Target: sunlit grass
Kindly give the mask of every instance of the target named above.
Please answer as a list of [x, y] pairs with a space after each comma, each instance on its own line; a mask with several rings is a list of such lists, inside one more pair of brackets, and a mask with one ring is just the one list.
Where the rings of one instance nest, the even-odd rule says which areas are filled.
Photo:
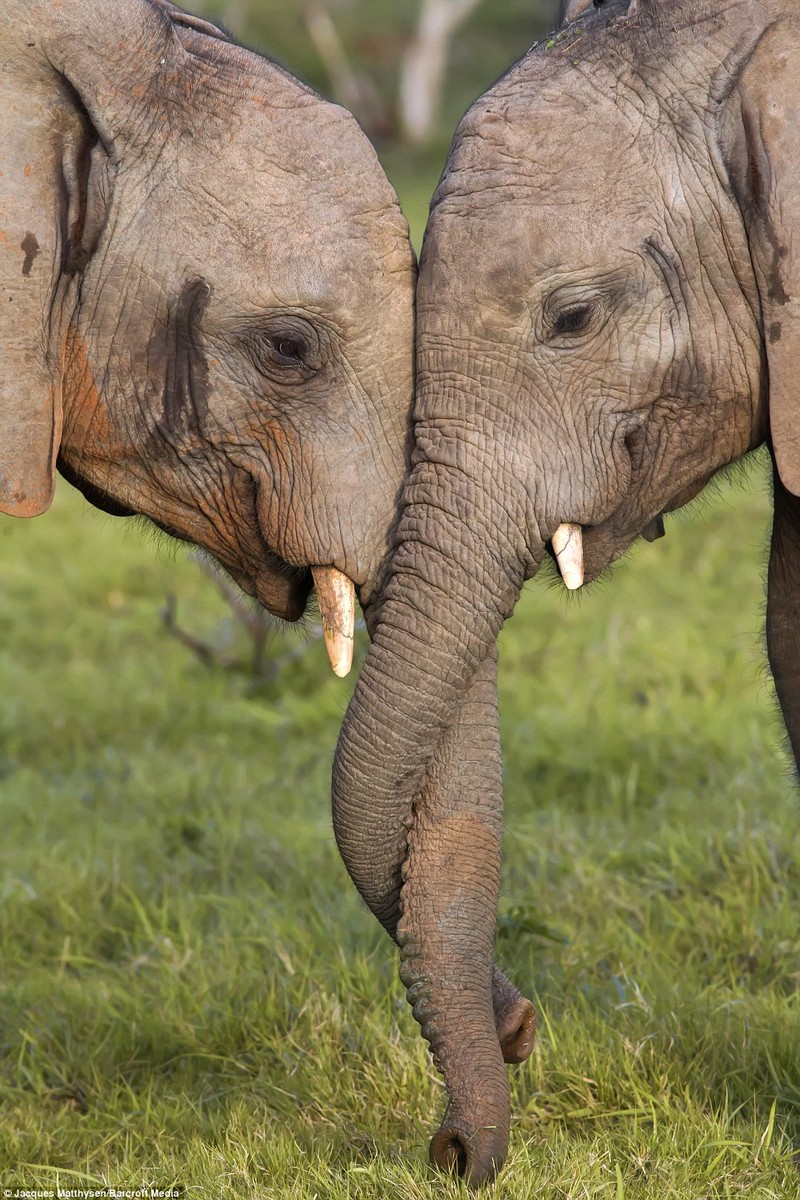
[[[167, 591], [178, 593], [182, 620], [207, 637], [236, 639], [228, 612], [196, 565], [150, 546], [135, 529], [94, 514], [63, 486], [52, 514], [31, 523], [1, 522], [0, 705], [3, 840], [0, 918], [0, 1179], [3, 1185], [178, 1183], [194, 1196], [455, 1197], [459, 1186], [430, 1176], [424, 1154], [444, 1097], [406, 1007], [392, 950], [356, 898], [335, 851], [328, 811], [329, 762], [350, 688], [331, 677], [318, 643], [273, 683], [256, 689], [247, 676], [207, 670], [164, 632], [159, 615]], [[769, 506], [761, 464], [753, 480], [670, 524], [666, 540], [639, 549], [588, 595], [571, 599], [541, 579], [530, 584], [502, 640], [502, 700], [507, 792], [506, 860], [497, 956], [540, 1008], [539, 1040], [531, 1062], [513, 1071], [514, 1124], [503, 1197], [779, 1197], [796, 1194], [800, 1062], [797, 805], [762, 654], [763, 567]]]

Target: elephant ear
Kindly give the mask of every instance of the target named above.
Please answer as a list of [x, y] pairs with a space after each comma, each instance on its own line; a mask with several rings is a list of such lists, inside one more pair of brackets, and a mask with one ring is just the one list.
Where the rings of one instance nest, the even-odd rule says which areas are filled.
[[800, 20], [787, 20], [770, 28], [760, 40], [741, 78], [739, 90], [745, 162], [738, 169], [740, 199], [744, 211], [761, 302], [763, 335], [769, 383], [769, 421], [774, 454], [782, 483], [793, 495], [800, 495]]
[[28, 518], [44, 512], [52, 501], [62, 421], [65, 330], [60, 316], [68, 281], [86, 262], [104, 222], [108, 191], [104, 166], [124, 159], [126, 142], [141, 136], [143, 103], [178, 44], [167, 14], [159, 5], [142, 0], [97, 5], [90, 0], [53, 4], [32, 0], [8, 0], [0, 27], [0, 302], [0, 512]]
[[3, 159], [0, 174], [0, 511], [19, 516], [36, 516], [48, 507], [53, 496], [55, 464], [61, 429], [61, 401], [59, 375], [48, 361], [49, 334], [48, 317], [53, 302], [61, 239], [56, 182], [61, 172], [57, 141], [50, 128], [52, 120], [48, 98], [37, 89], [15, 87], [15, 80], [4, 72], [0, 92], [0, 153]]

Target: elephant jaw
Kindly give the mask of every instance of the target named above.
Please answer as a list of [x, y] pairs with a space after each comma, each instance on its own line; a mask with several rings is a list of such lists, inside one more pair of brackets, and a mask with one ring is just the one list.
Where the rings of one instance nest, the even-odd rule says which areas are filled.
[[297, 621], [305, 613], [312, 583], [316, 590], [326, 648], [331, 667], [338, 677], [343, 678], [350, 672], [353, 659], [356, 597], [354, 584], [350, 578], [333, 566], [316, 566], [291, 574], [286, 569], [279, 571], [271, 564], [258, 571], [255, 587], [248, 587], [247, 580], [239, 579], [240, 585], [255, 594], [259, 602], [273, 614], [289, 621]]
[[570, 590], [577, 590], [586, 582], [593, 582], [604, 569], [621, 557], [636, 538], [641, 535], [650, 543], [665, 536], [664, 517], [663, 512], [651, 520], [641, 530], [620, 538], [610, 521], [597, 526], [583, 526], [572, 523], [565, 523], [559, 526], [550, 539], [550, 546], [559, 568], [564, 585]]
[[636, 537], [641, 536], [648, 542], [653, 542], [665, 536], [664, 515], [676, 510], [694, 500], [716, 472], [712, 471], [677, 493], [661, 511], [639, 530], [622, 535], [614, 528], [613, 519], [596, 526], [583, 526], [572, 523], [562, 523], [553, 534], [550, 543], [564, 583], [569, 590], [575, 590], [597, 578], [605, 568], [621, 557]]

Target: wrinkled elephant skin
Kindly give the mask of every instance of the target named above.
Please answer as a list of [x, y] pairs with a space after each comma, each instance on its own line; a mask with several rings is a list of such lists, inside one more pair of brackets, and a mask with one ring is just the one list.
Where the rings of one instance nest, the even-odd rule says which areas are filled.
[[407, 226], [373, 149], [349, 113], [325, 101], [273, 63], [232, 43], [219, 29], [160, 0], [6, 0], [0, 34], [0, 344], [4, 357], [0, 387], [0, 512], [36, 516], [51, 503], [56, 467], [92, 501], [113, 514], [142, 513], [167, 532], [208, 549], [241, 585], [278, 616], [296, 621], [312, 589], [311, 567], [330, 568], [349, 578], [368, 602], [386, 551], [407, 456], [413, 377], [414, 262]]
[[[459, 126], [432, 208], [420, 265], [414, 453], [398, 533], [372, 646], [343, 727], [333, 779], [337, 834], [351, 873], [375, 912], [402, 911], [403, 976], [450, 1093], [450, 1109], [431, 1154], [476, 1184], [490, 1178], [502, 1160], [508, 1133], [508, 1095], [487, 1015], [499, 835], [500, 779], [468, 758], [458, 808], [472, 823], [456, 820], [435, 789], [439, 761], [480, 740], [491, 754], [493, 649], [498, 632], [549, 549], [558, 554], [569, 586], [594, 578], [641, 534], [660, 536], [663, 513], [691, 499], [713, 474], [768, 438], [776, 463], [776, 514], [770, 570], [768, 628], [770, 659], [795, 750], [800, 749], [800, 442], [796, 389], [800, 371], [800, 19], [791, 0], [615, 0], [599, 5], [577, 1], [562, 6], [566, 26], [534, 48], [473, 106]], [[451, 902], [418, 884], [426, 860], [446, 880]], [[370, 804], [380, 815], [381, 842], [359, 819]], [[450, 988], [453, 961], [464, 971], [465, 985], [456, 1001]], [[441, 847], [444, 836], [463, 865], [455, 877]], [[386, 886], [401, 861], [403, 890]]]

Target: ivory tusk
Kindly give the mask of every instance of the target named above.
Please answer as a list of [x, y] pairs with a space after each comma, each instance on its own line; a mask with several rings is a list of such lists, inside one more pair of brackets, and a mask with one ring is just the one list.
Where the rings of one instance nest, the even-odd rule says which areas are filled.
[[584, 567], [582, 533], [581, 526], [576, 524], [561, 524], [552, 536], [551, 543], [556, 556], [563, 581], [566, 587], [571, 590], [575, 590], [581, 587], [584, 581]]
[[312, 570], [321, 616], [326, 649], [332, 669], [337, 676], [345, 677], [351, 669], [353, 657], [355, 614], [355, 591], [353, 582], [337, 568], [316, 566]]

